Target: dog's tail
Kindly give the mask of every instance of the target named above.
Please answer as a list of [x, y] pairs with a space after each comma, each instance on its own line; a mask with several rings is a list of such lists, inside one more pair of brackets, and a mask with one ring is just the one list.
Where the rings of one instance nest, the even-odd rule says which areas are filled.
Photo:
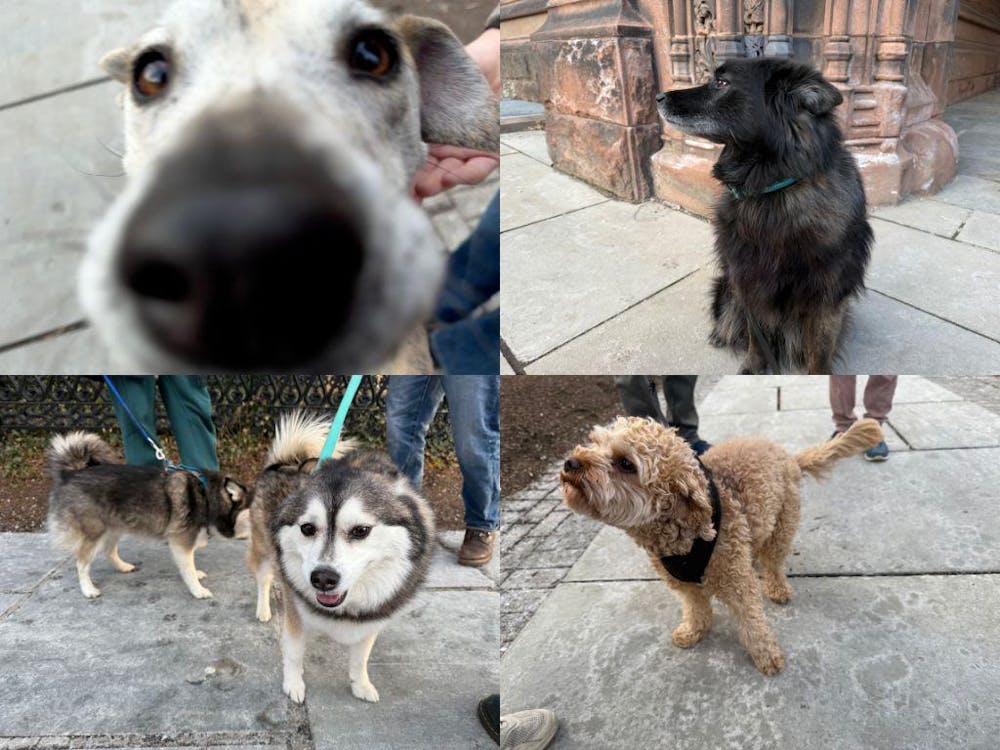
[[[325, 417], [297, 410], [282, 416], [276, 426], [275, 435], [266, 461], [266, 465], [300, 466], [319, 457], [331, 427], [331, 420]], [[355, 449], [356, 443], [351, 439], [341, 438], [334, 451], [334, 458], [338, 458]]]
[[45, 452], [45, 468], [52, 481], [59, 484], [70, 474], [85, 468], [100, 464], [117, 464], [121, 462], [111, 447], [96, 434], [78, 431], [54, 436]]
[[829, 473], [833, 463], [840, 459], [858, 454], [876, 445], [884, 439], [880, 425], [876, 420], [865, 418], [857, 421], [845, 432], [825, 443], [810, 448], [795, 456], [801, 471], [811, 474], [815, 479], [822, 479]]

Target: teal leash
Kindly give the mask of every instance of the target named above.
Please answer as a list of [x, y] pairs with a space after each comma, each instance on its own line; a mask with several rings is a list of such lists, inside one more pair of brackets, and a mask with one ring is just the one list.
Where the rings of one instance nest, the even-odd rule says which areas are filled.
[[318, 458], [314, 471], [318, 470], [324, 461], [331, 457], [339, 440], [347, 414], [362, 381], [362, 375], [351, 375], [349, 381], [339, 405], [326, 440]]
[[742, 193], [735, 187], [727, 184], [727, 186], [736, 200], [740, 200], [746, 197], [756, 197], [765, 194], [779, 191], [797, 182], [797, 178], [786, 178], [771, 184], [760, 193], [754, 194]]

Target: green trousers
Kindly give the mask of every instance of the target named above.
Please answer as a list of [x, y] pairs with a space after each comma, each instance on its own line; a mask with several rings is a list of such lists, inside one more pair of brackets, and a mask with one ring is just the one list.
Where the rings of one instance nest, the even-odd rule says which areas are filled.
[[[158, 388], [166, 410], [171, 429], [177, 442], [182, 464], [210, 471], [218, 471], [218, 464], [215, 427], [212, 421], [212, 407], [205, 380], [203, 376], [165, 375], [160, 377], [146, 376], [113, 376], [112, 381], [133, 413], [150, 435], [156, 437], [154, 412], [156, 392]], [[126, 462], [131, 465], [160, 465], [155, 452], [118, 401], [111, 395], [117, 417], [122, 433]]]

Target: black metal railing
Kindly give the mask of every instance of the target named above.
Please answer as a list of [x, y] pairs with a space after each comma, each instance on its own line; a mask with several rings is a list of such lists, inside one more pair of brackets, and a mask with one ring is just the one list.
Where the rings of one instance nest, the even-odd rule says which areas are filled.
[[[57, 432], [69, 430], [115, 430], [117, 426], [109, 391], [99, 378], [79, 376], [0, 376], [0, 435], [14, 430], [33, 432]], [[332, 414], [339, 404], [347, 382], [345, 376], [277, 375], [226, 375], [205, 377], [212, 400], [214, 420], [219, 431], [249, 429], [270, 433], [275, 420], [281, 413], [298, 408]], [[385, 399], [389, 378], [385, 376], [365, 376], [348, 416], [345, 431], [367, 443], [384, 444], [385, 428]], [[443, 447], [451, 442], [444, 405], [429, 429], [428, 442]], [[167, 431], [168, 424], [162, 404], [157, 400], [157, 431]]]

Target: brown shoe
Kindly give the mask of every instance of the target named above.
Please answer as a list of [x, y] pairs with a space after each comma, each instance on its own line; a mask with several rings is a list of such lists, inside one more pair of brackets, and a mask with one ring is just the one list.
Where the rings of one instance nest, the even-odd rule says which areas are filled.
[[487, 563], [492, 559], [496, 532], [480, 529], [466, 529], [464, 540], [458, 554], [458, 563], [465, 566], [478, 567]]

